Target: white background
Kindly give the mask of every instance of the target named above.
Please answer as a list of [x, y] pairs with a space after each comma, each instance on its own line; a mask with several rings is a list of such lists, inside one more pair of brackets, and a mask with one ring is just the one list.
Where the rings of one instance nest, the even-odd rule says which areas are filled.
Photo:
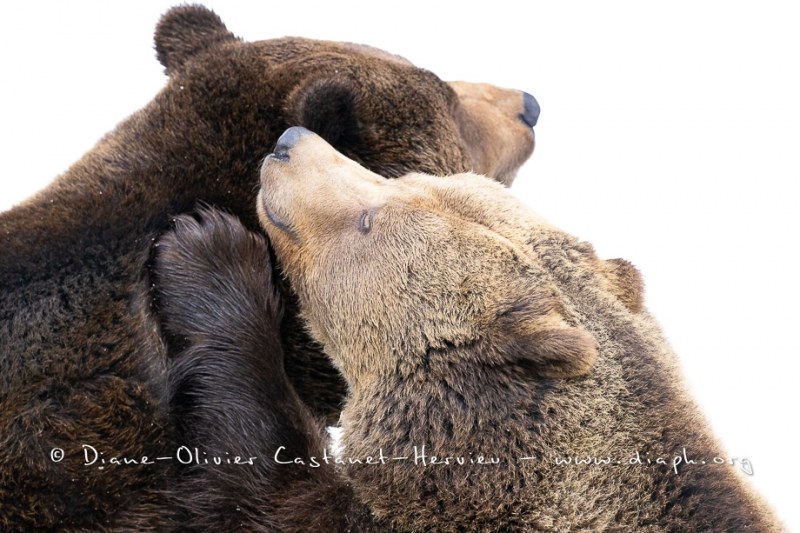
[[[513, 189], [535, 209], [561, 227], [593, 243], [602, 256], [629, 258], [645, 273], [648, 306], [658, 316], [681, 359], [691, 387], [732, 457], [749, 457], [756, 472], [751, 479], [793, 529], [799, 530], [797, 433], [800, 282], [797, 274], [800, 95], [798, 17], [789, 3], [689, 2], [493, 2], [439, 6], [431, 2], [210, 2], [233, 32], [251, 41], [289, 35], [367, 43], [402, 55], [447, 79], [482, 81], [526, 90], [537, 96], [542, 108], [535, 155], [523, 168]], [[17, 2], [4, 5], [0, 52], [0, 209], [5, 209], [41, 188], [83, 154], [116, 123], [151, 99], [165, 81], [152, 49], [152, 29], [169, 2], [141, 1], [124, 5], [108, 2]]]

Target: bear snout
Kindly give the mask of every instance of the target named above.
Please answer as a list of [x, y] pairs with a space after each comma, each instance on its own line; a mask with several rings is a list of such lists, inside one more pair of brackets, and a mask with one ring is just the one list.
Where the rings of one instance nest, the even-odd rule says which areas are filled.
[[279, 138], [276, 143], [273, 153], [271, 154], [275, 159], [284, 160], [289, 160], [289, 152], [297, 143], [301, 138], [312, 133], [311, 131], [299, 126], [295, 126], [287, 129]]
[[536, 124], [538, 120], [540, 112], [540, 107], [538, 102], [533, 95], [523, 91], [523, 111], [519, 116], [520, 120], [530, 127], [533, 128]]

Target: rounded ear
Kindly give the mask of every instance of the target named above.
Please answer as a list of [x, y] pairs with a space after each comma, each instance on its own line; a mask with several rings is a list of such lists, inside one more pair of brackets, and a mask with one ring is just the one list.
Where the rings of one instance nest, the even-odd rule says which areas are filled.
[[589, 332], [581, 328], [568, 325], [559, 313], [560, 303], [553, 298], [543, 295], [531, 294], [516, 302], [502, 313], [496, 325], [495, 345], [503, 354], [504, 360], [534, 377], [552, 379], [581, 377], [587, 375], [595, 363], [598, 353], [597, 341]]
[[327, 78], [314, 80], [297, 88], [288, 98], [287, 116], [295, 120], [296, 124], [304, 127], [319, 135], [338, 150], [343, 151], [355, 144], [360, 135], [360, 122], [358, 118], [358, 101], [354, 84], [352, 80]]
[[619, 258], [602, 261], [603, 274], [609, 284], [609, 289], [628, 309], [634, 313], [638, 313], [642, 311], [644, 307], [644, 283], [640, 272], [629, 261]]
[[220, 42], [237, 39], [234, 35], [228, 30], [220, 18], [212, 11], [200, 5], [185, 5], [172, 8], [162, 16], [156, 28], [155, 35], [155, 46], [159, 62], [165, 67], [165, 72], [169, 75], [181, 67], [187, 60], [200, 51], [204, 50]]
[[554, 379], [579, 377], [587, 375], [595, 363], [597, 356], [597, 344], [593, 336], [582, 329], [565, 325], [538, 331], [518, 337], [514, 343], [515, 349], [512, 354], [514, 362], [527, 371], [537, 377]]

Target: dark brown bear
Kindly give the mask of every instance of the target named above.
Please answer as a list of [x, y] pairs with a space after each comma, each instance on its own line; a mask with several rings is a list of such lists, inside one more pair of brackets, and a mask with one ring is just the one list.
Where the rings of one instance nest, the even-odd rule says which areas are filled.
[[[444, 174], [473, 168], [508, 183], [533, 148], [538, 105], [525, 93], [465, 84], [450, 84], [398, 57], [368, 47], [294, 38], [248, 43], [236, 38], [210, 10], [188, 5], [170, 10], [158, 25], [155, 38], [158, 57], [170, 77], [167, 85], [149, 104], [119, 125], [52, 185], [0, 217], [0, 530], [64, 528], [164, 529], [180, 523], [181, 494], [171, 503], [168, 497], [182, 482], [175, 459], [146, 464], [161, 456], [175, 456], [176, 445], [199, 445], [206, 428], [195, 425], [206, 406], [224, 422], [236, 426], [240, 441], [269, 427], [269, 397], [237, 399], [235, 388], [215, 399], [203, 395], [201, 374], [225, 381], [225, 370], [171, 368], [170, 355], [195, 341], [175, 334], [162, 337], [158, 309], [150, 306], [148, 267], [154, 242], [171, 224], [172, 217], [206, 203], [236, 214], [250, 229], [257, 229], [255, 206], [259, 164], [284, 128], [300, 124], [321, 134], [343, 152], [385, 176], [398, 176], [413, 170]], [[266, 354], [286, 353], [286, 367], [300, 395], [320, 416], [338, 412], [344, 384], [299, 326], [290, 300], [281, 325], [276, 304], [269, 292], [262, 303], [267, 314], [260, 349]], [[227, 382], [231, 388], [268, 382], [269, 368], [250, 368], [243, 384]], [[205, 474], [189, 469], [187, 483]], [[123, 459], [140, 464], [115, 465]]]
[[[777, 518], [730, 464], [716, 464], [725, 454], [683, 386], [676, 360], [653, 318], [643, 309], [641, 280], [637, 270], [624, 260], [601, 261], [590, 246], [548, 224], [497, 184], [473, 173], [445, 178], [413, 173], [390, 182], [338, 154], [318, 136], [294, 127], [284, 134], [263, 167], [258, 213], [283, 270], [291, 282], [313, 337], [320, 342], [348, 383], [349, 393], [340, 419], [343, 432], [338, 464], [307, 410], [290, 392], [279, 361], [249, 347], [263, 344], [263, 298], [272, 290], [265, 244], [230, 217], [210, 212], [199, 221], [185, 218], [163, 242], [157, 261], [159, 287], [168, 297], [167, 328], [190, 339], [186, 355], [196, 361], [218, 361], [234, 376], [259, 365], [275, 376], [263, 387], [276, 415], [270, 430], [251, 442], [267, 456], [258, 480], [251, 478], [236, 500], [206, 500], [217, 512], [191, 518], [197, 527], [228, 531], [238, 525], [282, 531], [754, 531], [779, 531]], [[213, 299], [219, 319], [210, 315], [198, 293]], [[233, 444], [219, 424], [212, 442]], [[181, 268], [185, 263], [201, 274], [189, 278]]]

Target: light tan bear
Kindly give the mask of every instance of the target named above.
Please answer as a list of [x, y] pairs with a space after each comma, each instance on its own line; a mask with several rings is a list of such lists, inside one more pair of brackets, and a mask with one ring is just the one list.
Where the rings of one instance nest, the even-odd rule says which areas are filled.
[[[341, 418], [343, 448], [337, 459], [325, 447], [323, 432], [286, 391], [275, 404], [272, 442], [261, 441], [274, 477], [282, 482], [262, 486], [260, 495], [242, 493], [242, 502], [250, 502], [243, 524], [263, 524], [280, 531], [336, 530], [347, 531], [776, 531], [781, 525], [731, 464], [715, 464], [726, 456], [683, 386], [676, 360], [653, 319], [642, 308], [642, 282], [636, 269], [623, 260], [601, 261], [591, 247], [538, 218], [498, 183], [470, 174], [444, 178], [414, 173], [389, 182], [343, 156], [319, 137], [300, 127], [286, 131], [262, 167], [258, 212], [280, 264], [297, 295], [310, 331], [345, 378], [350, 389]], [[253, 240], [232, 218], [208, 212], [203, 221], [184, 220], [170, 239], [165, 260], [203, 264], [213, 242], [226, 242], [223, 257], [245, 257], [228, 249]], [[211, 293], [220, 310], [248, 317], [256, 336], [259, 316], [247, 310], [261, 290], [252, 278], [262, 267], [239, 261]], [[196, 347], [201, 351], [241, 353], [241, 343], [221, 335]], [[252, 352], [254, 361], [276, 356]]]

